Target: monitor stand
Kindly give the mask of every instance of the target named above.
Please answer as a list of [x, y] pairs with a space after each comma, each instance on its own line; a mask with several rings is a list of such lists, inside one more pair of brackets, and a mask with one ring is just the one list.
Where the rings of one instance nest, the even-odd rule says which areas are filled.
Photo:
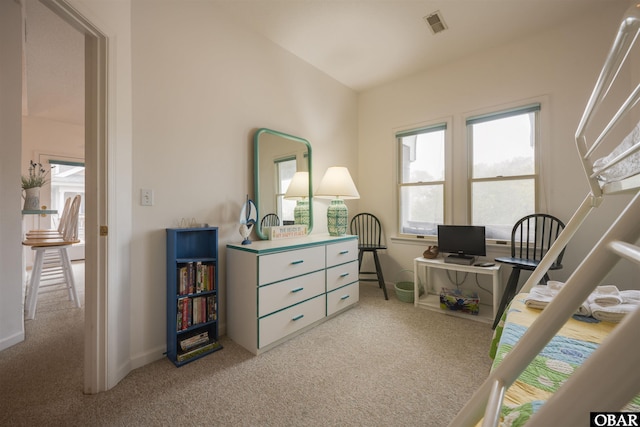
[[476, 258], [477, 257], [465, 255], [450, 255], [444, 258], [444, 263], [450, 263], [464, 265], [471, 265], [475, 262]]

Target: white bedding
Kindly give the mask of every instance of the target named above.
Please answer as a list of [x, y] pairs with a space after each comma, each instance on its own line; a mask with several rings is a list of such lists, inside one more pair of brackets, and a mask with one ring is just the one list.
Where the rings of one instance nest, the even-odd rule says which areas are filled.
[[[628, 157], [612, 166], [612, 167], [601, 172], [598, 176], [599, 181], [603, 184], [621, 180], [640, 173], [640, 151], [637, 151]], [[631, 132], [630, 134], [625, 137], [621, 144], [616, 147], [610, 154], [595, 161], [593, 165], [594, 171], [599, 169], [613, 160], [619, 155], [633, 146], [640, 143], [640, 123], [638, 123]]]

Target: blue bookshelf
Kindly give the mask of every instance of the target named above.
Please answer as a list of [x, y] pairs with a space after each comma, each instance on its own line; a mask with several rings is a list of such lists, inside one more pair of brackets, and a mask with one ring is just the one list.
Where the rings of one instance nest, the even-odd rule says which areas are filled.
[[166, 229], [167, 271], [167, 347], [166, 356], [178, 367], [203, 357], [222, 348], [219, 342], [218, 315], [218, 227], [203, 227], [201, 228], [170, 228]]

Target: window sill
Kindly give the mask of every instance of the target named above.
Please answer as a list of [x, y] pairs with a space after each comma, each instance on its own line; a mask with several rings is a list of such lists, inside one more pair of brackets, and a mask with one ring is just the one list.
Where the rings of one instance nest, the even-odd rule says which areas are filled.
[[[421, 246], [437, 245], [437, 237], [435, 236], [414, 237], [402, 236], [393, 236], [389, 238], [392, 243]], [[510, 242], [500, 241], [500, 244], [495, 241], [487, 241], [486, 245], [487, 251], [498, 256], [508, 255], [510, 252]]]
[[414, 237], [402, 236], [392, 236], [390, 238], [391, 242], [396, 243], [402, 244], [425, 245], [425, 244], [430, 245], [437, 245], [437, 237], [435, 236]]

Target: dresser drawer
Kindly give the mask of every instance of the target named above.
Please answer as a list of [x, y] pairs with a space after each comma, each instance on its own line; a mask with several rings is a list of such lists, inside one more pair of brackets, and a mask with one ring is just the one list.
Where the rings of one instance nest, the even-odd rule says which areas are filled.
[[326, 309], [326, 299], [325, 294], [312, 299], [259, 319], [259, 340], [258, 347], [262, 348], [325, 317]]
[[359, 300], [359, 283], [357, 282], [332, 291], [327, 294], [327, 317], [355, 303]]
[[319, 295], [325, 292], [325, 278], [323, 270], [280, 282], [260, 287], [258, 291], [258, 305], [259, 309], [258, 316], [262, 317], [273, 312]]
[[356, 260], [348, 263], [339, 265], [334, 267], [328, 268], [326, 272], [326, 288], [327, 292], [338, 288], [353, 282], [358, 281], [358, 261]]
[[325, 268], [325, 251], [324, 246], [317, 246], [308, 248], [301, 249], [260, 256], [258, 261], [259, 265], [259, 281], [258, 286], [279, 281]]
[[357, 239], [353, 239], [345, 242], [330, 244], [326, 246], [326, 265], [329, 267], [341, 264], [358, 259], [358, 246]]

